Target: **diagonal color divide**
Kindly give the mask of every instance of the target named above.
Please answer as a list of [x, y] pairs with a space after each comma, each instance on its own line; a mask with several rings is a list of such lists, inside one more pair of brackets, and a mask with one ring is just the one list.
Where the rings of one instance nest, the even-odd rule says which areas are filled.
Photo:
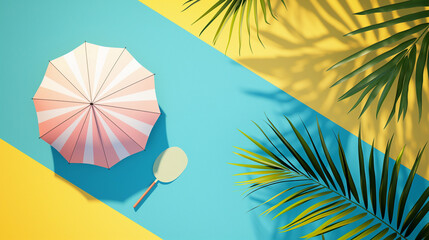
[[[343, 139], [352, 142], [358, 138], [314, 111], [286, 93], [201, 41], [136, 0], [120, 1], [77, 1], [54, 4], [48, 1], [39, 2], [29, 1], [25, 4], [12, 2], [0, 2], [5, 6], [0, 8], [0, 28], [11, 37], [0, 39], [0, 53], [8, 58], [1, 59], [0, 71], [6, 81], [0, 81], [0, 111], [5, 114], [0, 119], [0, 137], [52, 171], [45, 171], [46, 178], [54, 177], [54, 172], [84, 191], [73, 190], [86, 198], [89, 194], [100, 201], [95, 200], [90, 203], [101, 205], [106, 204], [131, 220], [165, 239], [207, 240], [264, 239], [269, 235], [273, 239], [298, 239], [298, 233], [280, 234], [277, 228], [278, 221], [260, 217], [258, 211], [246, 212], [258, 202], [258, 198], [252, 198], [251, 203], [243, 200], [239, 190], [233, 183], [237, 180], [234, 176], [240, 170], [226, 163], [238, 161], [232, 154], [234, 145], [249, 149], [254, 146], [237, 131], [237, 127], [254, 137], [259, 132], [250, 121], [263, 122], [265, 112], [275, 122], [282, 123], [284, 113], [298, 123], [301, 117], [307, 123], [314, 124], [317, 117], [323, 129], [340, 133]], [[155, 126], [146, 151], [133, 155], [109, 170], [83, 164], [68, 164], [60, 154], [43, 141], [38, 139], [37, 119], [31, 99], [40, 83], [50, 58], [62, 55], [85, 41], [107, 46], [127, 47], [140, 62], [157, 75], [156, 88], [163, 114]], [[181, 176], [167, 187], [152, 192], [137, 211], [131, 207], [153, 180], [152, 163], [165, 148], [179, 145], [189, 157], [189, 166]], [[59, 192], [43, 191], [37, 198], [55, 198]], [[357, 157], [355, 148], [347, 146], [347, 154]], [[415, 185], [424, 186], [428, 182], [419, 177]], [[310, 132], [317, 131], [314, 125], [309, 127]], [[328, 141], [335, 142], [335, 137], [331, 134]], [[357, 163], [352, 156], [351, 165]], [[367, 153], [370, 146], [364, 144]], [[256, 60], [255, 64], [264, 63]], [[169, 9], [168, 3], [164, 8]]]
[[[422, 119], [419, 124], [414, 86], [411, 87], [409, 97], [409, 111], [404, 121], [397, 123], [393, 120], [388, 127], [384, 129], [390, 108], [389, 104], [380, 111], [380, 117], [375, 119], [376, 105], [370, 107], [359, 121], [358, 117], [361, 106], [347, 115], [357, 98], [337, 102], [337, 98], [350, 88], [355, 79], [334, 88], [329, 88], [333, 83], [356, 67], [349, 65], [328, 72], [324, 71], [340, 60], [365, 47], [392, 34], [383, 29], [375, 33], [371, 32], [353, 37], [344, 37], [343, 35], [358, 28], [383, 20], [384, 15], [378, 15], [374, 18], [353, 15], [352, 13], [375, 7], [377, 3], [369, 1], [339, 1], [335, 0], [309, 1], [287, 1], [287, 10], [282, 6], [280, 0], [273, 0], [273, 6], [279, 20], [270, 19], [270, 25], [264, 23], [262, 15], [259, 22], [260, 32], [265, 48], [261, 46], [254, 35], [252, 39], [253, 54], [247, 45], [247, 28], [242, 29], [243, 42], [240, 55], [238, 54], [237, 29], [233, 30], [233, 36], [227, 54], [231, 58], [308, 106], [357, 136], [360, 123], [364, 133], [363, 140], [370, 144], [376, 138], [375, 147], [383, 151], [390, 136], [395, 133], [395, 140], [392, 145], [392, 156], [397, 156], [405, 144], [407, 146], [403, 159], [403, 163], [406, 167], [411, 168], [418, 150], [429, 140], [429, 112], [424, 110], [429, 108], [429, 99], [424, 99]], [[220, 51], [225, 52], [230, 23], [227, 24], [215, 46], [212, 40], [218, 25], [219, 19], [200, 36], [200, 32], [213, 14], [210, 14], [199, 22], [192, 24], [199, 17], [212, 5], [214, 1], [200, 1], [184, 12], [183, 1], [167, 1], [139, 0], [143, 3], [186, 30]], [[422, 159], [418, 174], [429, 180], [429, 156], [426, 152]], [[410, 26], [404, 25], [398, 25], [388, 30], [398, 32]], [[424, 92], [429, 92], [428, 81], [424, 81]], [[390, 1], [380, 1], [380, 5], [386, 5]]]
[[2, 194], [0, 202], [0, 210], [2, 218], [0, 239], [136, 239], [159, 240], [160, 238], [150, 232], [108, 206], [83, 191], [76, 191], [76, 186], [56, 174], [7, 143], [0, 139], [0, 167], [1, 171], [0, 178], [0, 190]]

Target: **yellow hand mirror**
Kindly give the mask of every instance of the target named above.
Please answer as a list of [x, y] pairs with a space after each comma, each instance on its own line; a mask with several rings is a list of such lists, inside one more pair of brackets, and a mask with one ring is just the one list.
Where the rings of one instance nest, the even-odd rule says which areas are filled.
[[174, 181], [183, 172], [187, 165], [188, 160], [186, 155], [184, 151], [178, 147], [171, 147], [162, 152], [157, 158], [154, 163], [153, 168], [153, 172], [156, 179], [155, 180], [135, 204], [134, 207], [135, 208], [150, 190], [155, 184], [159, 181], [166, 183]]

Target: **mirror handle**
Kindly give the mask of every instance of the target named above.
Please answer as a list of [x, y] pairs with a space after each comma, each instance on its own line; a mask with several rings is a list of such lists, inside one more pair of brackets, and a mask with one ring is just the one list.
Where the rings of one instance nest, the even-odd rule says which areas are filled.
[[155, 180], [143, 194], [140, 198], [134, 205], [133, 207], [136, 208], [137, 206], [140, 202], [151, 189], [158, 181], [158, 179], [155, 179]]

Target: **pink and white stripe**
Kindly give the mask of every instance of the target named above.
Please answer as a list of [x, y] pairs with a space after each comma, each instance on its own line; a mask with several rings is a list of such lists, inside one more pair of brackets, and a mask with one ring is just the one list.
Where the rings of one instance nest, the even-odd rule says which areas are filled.
[[144, 150], [150, 133], [160, 114], [155, 91], [154, 75], [138, 63], [125, 48], [109, 48], [88, 43], [84, 43], [69, 53], [50, 62], [42, 82], [33, 99], [38, 118], [40, 137], [61, 153], [69, 163], [86, 163], [109, 168], [128, 156], [138, 152]]

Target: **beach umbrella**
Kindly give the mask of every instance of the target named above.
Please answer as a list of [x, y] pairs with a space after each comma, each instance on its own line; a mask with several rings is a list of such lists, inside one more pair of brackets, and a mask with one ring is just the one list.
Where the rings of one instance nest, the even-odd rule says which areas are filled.
[[54, 148], [70, 163], [85, 163], [110, 168], [121, 160], [132, 154], [144, 150], [150, 133], [160, 114], [155, 92], [154, 75], [138, 63], [125, 48], [113, 48], [85, 43], [63, 56], [49, 62], [44, 78], [33, 99], [37, 114], [40, 137]]

